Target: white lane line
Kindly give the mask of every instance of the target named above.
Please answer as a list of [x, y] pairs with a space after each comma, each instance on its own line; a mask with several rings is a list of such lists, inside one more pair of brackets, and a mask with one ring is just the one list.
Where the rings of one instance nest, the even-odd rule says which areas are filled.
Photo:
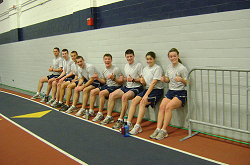
[[[58, 147], [49, 142], [37, 135], [25, 128], [15, 122], [11, 120], [7, 117], [0, 113], [1, 116], [10, 122], [23, 130], [36, 138], [48, 145], [65, 155], [70, 158], [81, 164], [86, 165], [88, 164], [79, 159], [66, 152]], [[9, 94], [22, 98], [29, 100], [30, 99], [25, 98], [21, 96], [16, 95], [11, 93], [0, 91], [1, 92]], [[44, 105], [44, 104], [39, 103], [39, 104]], [[34, 102], [36, 101], [30, 100]]]
[[[133, 137], [150, 143], [166, 148], [182, 153], [195, 157], [201, 159], [215, 163], [223, 165], [227, 165], [228, 164], [224, 163], [211, 159], [194, 154], [188, 152], [175, 148], [165, 145], [152, 141], [136, 136], [132, 135], [131, 137]], [[24, 97], [14, 94], [6, 92], [3, 93], [5, 93], [13, 95], [24, 99], [29, 100], [33, 102], [50, 108], [51, 109], [56, 110], [54, 111], [60, 112], [62, 113], [70, 116], [80, 120], [86, 121], [88, 122], [102, 127], [113, 131], [119, 132], [119, 130], [116, 130], [104, 125], [100, 125], [99, 123], [92, 122], [92, 121], [81, 118], [78, 117], [71, 114], [68, 114], [64, 112], [58, 111], [57, 109], [53, 108], [52, 107], [41, 103]], [[0, 91], [0, 92], [4, 92], [2, 91]]]

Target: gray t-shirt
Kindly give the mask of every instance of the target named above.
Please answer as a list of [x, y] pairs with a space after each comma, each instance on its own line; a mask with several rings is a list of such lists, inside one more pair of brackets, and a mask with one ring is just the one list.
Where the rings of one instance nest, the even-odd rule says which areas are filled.
[[159, 80], [154, 87], [154, 89], [163, 89], [164, 85], [163, 87], [163, 82], [161, 82], [161, 75], [163, 74], [163, 70], [162, 69], [159, 65], [155, 64], [153, 64], [155, 65], [151, 67], [147, 66], [143, 69], [143, 76], [145, 80], [146, 84], [146, 88], [148, 89], [151, 84], [153, 80], [154, 79], [155, 79]]
[[167, 70], [165, 75], [167, 78], [168, 76], [170, 80], [169, 85], [169, 89], [172, 90], [184, 90], [185, 86], [182, 82], [177, 82], [174, 80], [176, 76], [177, 73], [177, 76], [182, 78], [186, 80], [187, 80], [188, 71], [186, 67], [180, 63], [177, 63], [179, 64], [173, 67], [173, 66], [171, 63], [167, 68]]
[[64, 58], [63, 63], [63, 69], [66, 73], [67, 76], [71, 71], [71, 69], [72, 71], [71, 66], [74, 61], [73, 62], [71, 58], [70, 58], [66, 61]]
[[120, 69], [112, 65], [111, 67], [107, 69], [106, 67], [102, 70], [102, 74], [103, 78], [106, 78], [106, 85], [109, 86], [120, 86], [118, 83], [108, 78], [108, 75], [112, 75], [113, 72], [114, 77], [118, 79], [119, 79], [121, 73]]
[[79, 78], [82, 78], [83, 77], [88, 80], [92, 77], [94, 76], [95, 72], [97, 73], [99, 78], [102, 78], [102, 76], [99, 70], [91, 64], [87, 63], [85, 63], [85, 67], [84, 68], [80, 68], [79, 66], [78, 70], [78, 74]]
[[71, 70], [73, 70], [73, 74], [76, 75], [78, 75], [78, 70], [79, 66], [74, 62], [71, 66]]
[[[63, 59], [60, 57], [53, 59], [52, 64], [53, 69], [59, 69], [63, 67]], [[52, 74], [55, 75], [60, 75], [61, 73], [62, 72], [57, 72], [53, 71]]]
[[[141, 63], [138, 63], [134, 62], [134, 63], [130, 65], [127, 63], [124, 68], [125, 76], [125, 77], [129, 77], [129, 74], [132, 78], [137, 79], [135, 78], [140, 78], [140, 77], [142, 74], [143, 67]], [[129, 88], [133, 88], [141, 86], [141, 83], [137, 82], [127, 82], [127, 83], [126, 87]]]

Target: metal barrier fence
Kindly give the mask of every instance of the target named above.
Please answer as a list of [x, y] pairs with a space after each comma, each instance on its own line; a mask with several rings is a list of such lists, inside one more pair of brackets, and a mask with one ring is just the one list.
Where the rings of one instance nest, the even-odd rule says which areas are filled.
[[[189, 72], [187, 79], [191, 79], [187, 82], [188, 104], [188, 115], [187, 119], [188, 125], [188, 136], [179, 140], [181, 141], [185, 140], [197, 134], [198, 132], [192, 133], [192, 129], [195, 124], [199, 131], [211, 133], [211, 128], [212, 127], [234, 131], [243, 133], [250, 134], [248, 121], [250, 116], [249, 109], [250, 73], [249, 75], [250, 70], [230, 69], [199, 68], [193, 69]], [[210, 129], [200, 130], [199, 129], [202, 129], [201, 125], [205, 126]]]

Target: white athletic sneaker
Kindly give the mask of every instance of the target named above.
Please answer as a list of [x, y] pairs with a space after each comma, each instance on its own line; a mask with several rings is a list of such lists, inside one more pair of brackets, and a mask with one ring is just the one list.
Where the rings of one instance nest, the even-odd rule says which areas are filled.
[[105, 125], [111, 123], [115, 122], [114, 121], [112, 116], [110, 117], [106, 116], [106, 118], [102, 121], [100, 123], [101, 125]]
[[168, 137], [168, 133], [166, 131], [160, 130], [160, 131], [156, 137], [155, 139], [160, 140], [165, 139], [163, 138]]
[[51, 99], [47, 102], [45, 103], [49, 105], [52, 104], [55, 100], [56, 99]]
[[86, 109], [82, 109], [82, 108], [74, 115], [77, 116], [82, 116], [86, 113]]
[[[94, 110], [90, 109], [89, 110], [89, 117], [94, 116], [95, 115]], [[86, 117], [85, 115], [87, 114], [83, 115], [84, 120]], [[85, 112], [86, 114], [86, 111]]]
[[155, 139], [158, 134], [160, 131], [160, 129], [156, 129], [153, 134], [150, 135], [151, 140], [152, 139]]
[[66, 112], [65, 110], [65, 113], [69, 113], [76, 112], [77, 111], [77, 107], [76, 107], [72, 105]]
[[56, 100], [54, 100], [54, 102], [50, 104], [52, 107], [57, 104], [58, 101]]
[[142, 130], [142, 129], [140, 125], [136, 124], [133, 129], [129, 132], [131, 135], [135, 135], [143, 131]]
[[42, 98], [42, 95], [40, 94], [35, 94], [35, 95], [30, 98], [33, 99], [38, 99]]
[[97, 113], [97, 114], [93, 120], [91, 121], [95, 122], [100, 121], [104, 118], [103, 114]]

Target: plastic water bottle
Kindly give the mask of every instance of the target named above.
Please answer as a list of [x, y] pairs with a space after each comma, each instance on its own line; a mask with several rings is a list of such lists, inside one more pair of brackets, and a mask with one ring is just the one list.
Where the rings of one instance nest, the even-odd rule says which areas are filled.
[[87, 121], [89, 118], [89, 110], [86, 109], [85, 118]]
[[[125, 125], [123, 124], [121, 128], [121, 134], [124, 135], [124, 126]], [[127, 122], [127, 116], [125, 116], [124, 119], [124, 123], [126, 122]]]
[[123, 126], [123, 133], [124, 137], [129, 137], [129, 126], [127, 124], [127, 117], [124, 117], [124, 122], [125, 124]]

